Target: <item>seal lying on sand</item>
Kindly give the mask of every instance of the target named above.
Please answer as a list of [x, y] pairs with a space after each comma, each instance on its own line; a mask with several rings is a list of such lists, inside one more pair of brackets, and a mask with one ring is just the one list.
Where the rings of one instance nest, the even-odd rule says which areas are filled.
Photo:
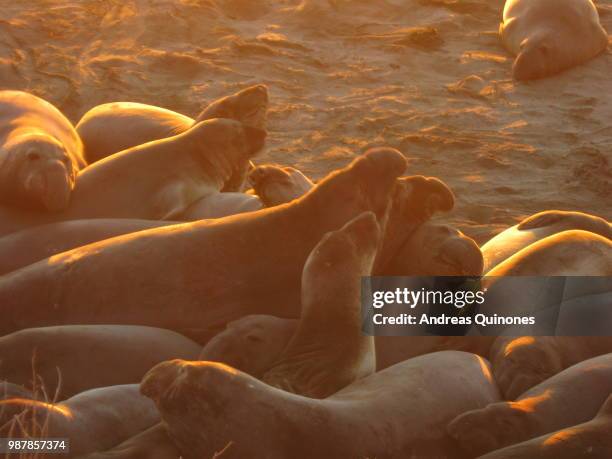
[[61, 377], [60, 393], [62, 397], [68, 397], [92, 388], [122, 384], [131, 384], [139, 382], [144, 374], [157, 363], [174, 358], [195, 359], [201, 351], [201, 346], [182, 336], [167, 330], [137, 326], [104, 325], [90, 326], [67, 325], [63, 326], [29, 329], [23, 330], [0, 338], [0, 378], [26, 386], [30, 384], [33, 369], [45, 383], [48, 391], [55, 392], [59, 370]]
[[361, 330], [362, 317], [361, 308], [361, 278], [371, 274], [381, 235], [381, 231], [374, 214], [367, 212], [356, 218], [339, 230], [327, 234], [313, 250], [305, 264], [302, 279], [302, 308], [299, 326], [279, 359], [263, 377], [264, 382], [292, 393], [314, 398], [325, 398], [360, 378], [370, 375], [376, 369], [374, 338], [363, 334]]
[[[70, 453], [65, 457], [79, 457], [84, 454], [95, 451], [103, 451], [112, 447], [159, 422], [159, 414], [154, 404], [147, 398], [139, 394], [137, 385], [122, 385], [95, 389], [81, 393], [61, 403], [53, 403], [17, 398], [0, 401], [0, 414], [4, 405], [12, 410], [17, 408], [21, 411], [20, 418], [22, 423], [14, 423], [1, 418], [0, 426], [4, 426], [0, 432], [5, 437], [10, 430], [13, 438], [20, 438], [28, 434], [35, 438], [69, 438]], [[37, 431], [35, 426], [42, 426], [47, 423], [46, 432]]]
[[[183, 212], [201, 199], [218, 193], [235, 171], [244, 166], [263, 146], [266, 135], [265, 131], [243, 125], [236, 121], [224, 119], [215, 119], [200, 123], [184, 133], [171, 138], [155, 141], [126, 150], [86, 168], [78, 176], [70, 205], [64, 212], [52, 215], [18, 215], [17, 218], [23, 218], [25, 227], [54, 221], [99, 218], [116, 218], [166, 220], [178, 219]], [[14, 228], [13, 219], [9, 215], [7, 225]]]
[[72, 220], [37, 226], [18, 232], [0, 238], [0, 275], [8, 273], [60, 253], [95, 242], [121, 235], [158, 227], [170, 225], [174, 222], [162, 221], [119, 219], [92, 219], [90, 220]]
[[265, 165], [256, 167], [250, 171], [248, 179], [256, 195], [260, 197], [265, 206], [270, 207], [289, 202], [300, 197], [308, 192], [315, 186], [313, 182], [300, 171], [292, 167], [283, 167], [271, 165]]
[[471, 457], [479, 456], [485, 453], [591, 420], [598, 412], [612, 391], [612, 353], [579, 363], [567, 369], [526, 392], [516, 402], [501, 402], [490, 405], [483, 409], [468, 412], [461, 415], [450, 424], [448, 429], [451, 434]]
[[149, 372], [141, 384], [141, 392], [156, 402], [171, 437], [185, 458], [211, 457], [223, 449], [227, 458], [261, 457], [284, 457], [301, 458], [324, 457], [344, 458], [369, 457], [451, 457], [456, 449], [445, 429], [448, 422], [461, 413], [497, 401], [499, 396], [485, 360], [473, 355], [459, 352], [441, 352], [409, 360], [355, 382], [325, 400], [317, 400], [295, 395], [272, 387], [232, 368], [219, 363], [174, 361], [162, 363]]
[[502, 42], [509, 51], [517, 56], [513, 66], [513, 77], [518, 80], [528, 80], [546, 77], [586, 62], [604, 51], [608, 44], [608, 35], [599, 22], [598, 11], [591, 0], [507, 0], [503, 12], [503, 22], [500, 26], [500, 34]]
[[21, 208], [43, 209], [53, 212], [65, 209], [69, 203], [77, 172], [85, 166], [81, 141], [70, 121], [57, 109], [49, 103], [33, 95], [18, 91], [0, 91], [0, 204]]
[[[175, 136], [188, 130], [199, 122], [215, 118], [233, 119], [243, 124], [265, 130], [268, 102], [268, 91], [265, 85], [256, 85], [240, 91], [233, 95], [225, 97], [213, 102], [202, 111], [195, 120], [175, 112], [154, 106], [128, 102], [117, 102], [100, 105], [87, 112], [78, 123], [76, 129], [84, 143], [86, 161], [91, 164], [115, 153], [152, 141]], [[245, 166], [235, 173], [225, 186], [224, 191], [241, 191], [249, 166]], [[107, 135], [110, 131], [114, 135]]]
[[504, 448], [481, 457], [480, 459], [519, 459], [523, 458], [536, 459], [575, 459], [579, 458], [600, 459], [608, 459], [612, 453], [612, 410], [612, 394], [593, 420], [547, 435], [542, 436], [526, 442]]
[[524, 220], [520, 223], [504, 231], [493, 238], [481, 247], [484, 258], [484, 274], [488, 272], [511, 256], [533, 243], [552, 235], [568, 230], [585, 230], [612, 239], [612, 228], [609, 222], [599, 217], [579, 212], [571, 212], [552, 210], [536, 214]]
[[[0, 309], [3, 316], [0, 333], [4, 334], [24, 328], [63, 323], [107, 323], [148, 325], [180, 331], [204, 343], [227, 323], [249, 314], [265, 313], [293, 318], [299, 314], [301, 273], [305, 260], [324, 234], [339, 227], [365, 211], [374, 211], [379, 219], [387, 215], [392, 195], [406, 166], [404, 157], [393, 149], [377, 149], [366, 153], [343, 170], [333, 173], [308, 194], [293, 203], [212, 221], [205, 221], [149, 230], [99, 242], [53, 257], [0, 278]], [[418, 179], [411, 193], [432, 212], [434, 203], [445, 209], [452, 193], [439, 182]], [[401, 231], [394, 235], [397, 241], [384, 241], [392, 253], [423, 220], [427, 214], [410, 215], [404, 214]], [[417, 208], [419, 204], [407, 202], [407, 209]], [[245, 263], [245, 254], [257, 262]], [[406, 178], [404, 186], [413, 182]], [[387, 229], [384, 237], [392, 237]]]

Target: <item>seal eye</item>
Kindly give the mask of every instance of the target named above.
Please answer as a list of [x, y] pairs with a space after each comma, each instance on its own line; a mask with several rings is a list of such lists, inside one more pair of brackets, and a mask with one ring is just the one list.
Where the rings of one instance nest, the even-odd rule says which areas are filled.
[[40, 154], [34, 151], [31, 151], [27, 153], [27, 159], [30, 161], [36, 161], [40, 160], [41, 157]]

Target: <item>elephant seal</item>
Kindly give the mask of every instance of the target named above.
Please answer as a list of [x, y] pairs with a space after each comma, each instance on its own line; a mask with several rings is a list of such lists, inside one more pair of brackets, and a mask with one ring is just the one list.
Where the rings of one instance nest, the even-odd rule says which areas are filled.
[[[344, 169], [331, 174], [308, 194], [290, 204], [211, 221], [204, 221], [148, 230], [99, 242], [58, 255], [4, 276], [0, 277], [0, 309], [4, 318], [0, 324], [0, 335], [26, 328], [66, 323], [79, 324], [107, 323], [148, 325], [179, 331], [204, 344], [229, 322], [250, 314], [268, 314], [295, 318], [299, 313], [301, 275], [304, 262], [323, 234], [338, 228], [365, 211], [374, 211], [379, 219], [388, 213], [391, 197], [406, 166], [405, 158], [394, 149], [375, 149], [364, 154]], [[419, 180], [412, 189], [412, 196], [431, 210], [432, 203], [447, 202], [450, 191], [430, 182]], [[406, 215], [397, 242], [389, 241], [388, 249], [393, 252], [416, 226], [422, 224], [422, 215]], [[245, 263], [245, 253], [257, 263]], [[162, 265], [165, 275], [158, 276]], [[408, 202], [405, 207], [418, 207]]]
[[459, 416], [449, 424], [448, 431], [471, 457], [476, 457], [491, 451], [538, 437], [542, 435], [589, 421], [595, 416], [612, 392], [612, 354], [607, 354], [578, 364], [569, 368], [529, 390], [513, 402], [498, 402], [481, 409], [467, 412]]
[[82, 143], [70, 121], [54, 106], [40, 98], [22, 91], [0, 91], [0, 204], [21, 208], [56, 212], [65, 209], [69, 204], [77, 172], [85, 166]]
[[169, 437], [162, 423], [159, 423], [154, 426], [130, 438], [119, 445], [107, 451], [88, 454], [80, 459], [179, 459], [181, 455], [176, 447]]
[[[266, 135], [265, 131], [243, 125], [236, 121], [225, 119], [215, 119], [201, 122], [184, 133], [170, 138], [155, 141], [126, 150], [86, 168], [78, 174], [70, 206], [63, 212], [51, 215], [18, 215], [17, 220], [22, 220], [23, 228], [57, 221], [102, 218], [116, 218], [158, 220], [172, 220], [177, 218], [192, 205], [201, 199], [213, 195], [218, 196], [219, 192], [235, 171], [247, 164], [250, 158], [262, 149]], [[9, 215], [7, 225], [14, 230], [14, 219]]]
[[[151, 105], [129, 102], [116, 102], [103, 104], [93, 108], [83, 115], [76, 128], [84, 144], [87, 163], [91, 164], [113, 154], [148, 142], [174, 136], [182, 133], [201, 121], [217, 118], [233, 119], [249, 126], [265, 129], [265, 122], [268, 103], [268, 91], [265, 85], [256, 85], [215, 101], [208, 106], [194, 119], [173, 111]], [[107, 134], [113, 132], [112, 137]]]
[[561, 232], [545, 238], [530, 245], [511, 256], [487, 273], [487, 277], [518, 276], [612, 276], [612, 240], [591, 232], [580, 230], [570, 230]]
[[70, 220], [38, 226], [20, 231], [0, 238], [0, 275], [8, 273], [60, 253], [95, 242], [121, 235], [163, 226], [168, 226], [174, 222], [162, 221], [120, 219], [92, 219], [90, 220]]
[[[245, 125], [265, 130], [268, 105], [268, 91], [265, 85], [255, 85], [242, 90], [232, 95], [216, 100], [209, 105], [194, 119], [169, 110], [149, 105], [127, 102], [118, 102], [100, 105], [92, 109], [83, 116], [75, 128], [83, 140], [85, 147], [85, 159], [91, 164], [115, 153], [152, 141], [174, 136], [184, 132], [203, 121], [216, 118], [234, 119]], [[246, 176], [250, 167], [246, 165], [235, 171], [224, 187], [222, 191], [242, 191]], [[111, 137], [108, 132], [114, 132]]]
[[371, 457], [452, 457], [456, 448], [446, 432], [446, 424], [463, 412], [483, 407], [499, 399], [497, 389], [490, 375], [486, 361], [474, 355], [458, 352], [441, 352], [409, 360], [355, 382], [324, 400], [312, 399], [279, 390], [228, 366], [213, 362], [188, 362], [177, 360], [159, 364], [146, 375], [141, 384], [141, 392], [155, 401], [171, 437], [185, 458], [212, 457], [221, 450], [226, 458], [290, 457], [295, 458], [329, 457], [340, 458]]
[[[271, 368], [278, 356], [285, 348], [297, 328], [299, 320], [261, 316], [248, 316], [228, 325], [227, 329], [217, 335], [205, 346], [199, 359], [222, 362], [260, 379], [264, 372]], [[479, 275], [482, 268], [482, 257], [476, 243], [458, 231], [443, 225], [427, 222], [420, 226], [408, 239], [397, 256], [383, 274], [388, 275], [430, 276], [437, 275], [459, 276], [468, 275]], [[488, 356], [494, 338], [489, 337], [377, 336], [375, 340], [376, 356], [376, 368], [380, 370], [413, 357], [444, 350], [458, 350]]]
[[552, 210], [536, 214], [524, 220], [520, 223], [502, 232], [483, 245], [481, 248], [484, 259], [484, 274], [488, 272], [511, 256], [533, 243], [552, 235], [569, 230], [585, 230], [612, 239], [612, 228], [609, 222], [599, 217], [579, 212], [571, 212]]
[[255, 194], [259, 196], [265, 206], [270, 207], [289, 202], [300, 197], [308, 192], [315, 186], [313, 182], [300, 171], [292, 167], [283, 167], [271, 165], [265, 165], [256, 167], [250, 171], [248, 178], [249, 182], [253, 188]]
[[[612, 337], [585, 337], [572, 331], [580, 325], [575, 316], [581, 312], [576, 310], [576, 305], [595, 317], [596, 309], [609, 316], [610, 296], [610, 276], [612, 272], [612, 242], [603, 236], [580, 230], [573, 230], [559, 233], [536, 242], [512, 256], [489, 272], [483, 285], [487, 290], [488, 300], [498, 293], [512, 299], [509, 310], [505, 311], [493, 301], [482, 306], [480, 312], [487, 314], [515, 315], [526, 312], [540, 312], [539, 308], [546, 306], [545, 302], [551, 301], [552, 306], [560, 306], [555, 329], [569, 336], [563, 337], [507, 336], [499, 337], [491, 350], [491, 360], [495, 376], [501, 390], [508, 399], [512, 400], [528, 389], [579, 361], [604, 353], [612, 352]], [[548, 287], [548, 283], [540, 280], [541, 276], [567, 276], [560, 285], [561, 292]], [[520, 283], [520, 291], [512, 278], [506, 280], [506, 276], [528, 276]], [[595, 276], [588, 282], [582, 277], [572, 276]], [[503, 330], [502, 334], [513, 334]], [[582, 322], [582, 330], [586, 329]]]
[[296, 332], [299, 320], [293, 319], [286, 319], [265, 315], [250, 315], [227, 324], [226, 329], [215, 336], [204, 346], [198, 360], [213, 361], [224, 363], [240, 370], [258, 379], [262, 377], [273, 365], [278, 360], [289, 341]]
[[312, 398], [326, 398], [356, 380], [372, 374], [376, 369], [374, 338], [363, 334], [361, 330], [362, 319], [361, 304], [361, 278], [371, 274], [382, 231], [373, 212], [367, 212], [348, 223], [341, 229], [325, 235], [306, 261], [302, 277], [302, 308], [300, 322], [295, 333], [277, 361], [264, 375], [262, 380], [268, 384], [286, 391]]
[[[138, 385], [121, 385], [95, 389], [84, 392], [60, 403], [53, 403], [17, 398], [0, 401], [0, 413], [3, 406], [20, 409], [19, 421], [2, 419], [0, 434], [6, 437], [9, 432], [12, 438], [28, 437], [33, 438], [68, 438], [70, 443], [70, 452], [62, 457], [78, 457], [94, 451], [104, 451], [114, 446], [159, 422], [159, 415], [155, 406], [149, 399], [140, 395]], [[40, 430], [40, 426], [45, 426], [44, 430]]]
[[552, 377], [567, 368], [594, 357], [612, 352], [612, 337], [601, 336], [583, 337], [549, 336], [525, 336], [523, 337], [500, 337], [492, 344], [490, 357], [495, 378], [502, 392], [508, 400], [513, 400], [529, 389]]
[[517, 80], [529, 80], [547, 77], [586, 62], [603, 52], [608, 44], [608, 35], [601, 25], [597, 9], [591, 0], [507, 0], [503, 12], [503, 21], [500, 27], [500, 37], [505, 47], [517, 57], [513, 65], [513, 77]]
[[575, 459], [579, 458], [600, 459], [608, 459], [612, 453], [612, 412], [612, 394], [594, 419], [588, 422], [546, 435], [484, 455], [479, 459], [517, 459], [521, 458], [538, 459]]
[[48, 390], [52, 387], [54, 392], [58, 369], [61, 377], [60, 394], [64, 397], [69, 397], [80, 392], [97, 387], [137, 383], [147, 371], [159, 362], [175, 358], [195, 359], [201, 351], [201, 346], [178, 334], [167, 330], [137, 326], [105, 325], [68, 325], [63, 326], [27, 329], [0, 337], [0, 378], [26, 386], [31, 382], [33, 369], [46, 384]]
[[[212, 193], [220, 191], [235, 172], [248, 164], [250, 158], [261, 150], [265, 141], [266, 131], [245, 126], [236, 121], [224, 119], [214, 119], [201, 122], [182, 134], [169, 138], [151, 142], [126, 150], [85, 169], [77, 178], [74, 201], [68, 210], [68, 215], [83, 218], [138, 218], [158, 220], [168, 220], [181, 213], [198, 200]], [[102, 188], [106, 193], [99, 193]]]

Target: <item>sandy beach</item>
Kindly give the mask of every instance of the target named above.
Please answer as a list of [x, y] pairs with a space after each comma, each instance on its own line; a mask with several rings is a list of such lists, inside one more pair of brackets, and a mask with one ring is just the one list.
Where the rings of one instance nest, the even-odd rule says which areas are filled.
[[[316, 179], [345, 164], [371, 146], [388, 145], [400, 149], [410, 160], [409, 173], [440, 177], [452, 187], [459, 201], [452, 214], [442, 217], [480, 242], [528, 215], [546, 209], [579, 210], [612, 219], [610, 162], [612, 157], [612, 58], [609, 51], [589, 63], [552, 78], [529, 83], [514, 83], [511, 78], [512, 56], [502, 47], [497, 35], [503, 0], [283, 0], [157, 0], [3, 1], [0, 13], [0, 81], [3, 88], [27, 90], [54, 103], [75, 122], [90, 108], [109, 101], [136, 101], [162, 106], [194, 117], [205, 103], [255, 83], [267, 84], [271, 95], [267, 149], [255, 162], [293, 165]], [[599, 1], [602, 26], [612, 31], [612, 1]]]

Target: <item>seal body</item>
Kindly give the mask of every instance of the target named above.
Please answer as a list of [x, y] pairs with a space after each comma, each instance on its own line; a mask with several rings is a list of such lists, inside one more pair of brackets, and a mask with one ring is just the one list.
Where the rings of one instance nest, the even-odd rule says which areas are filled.
[[471, 457], [479, 456], [485, 453], [589, 421], [596, 415], [612, 391], [612, 354], [606, 354], [577, 364], [550, 378], [521, 395], [516, 401], [495, 403], [483, 409], [468, 412], [461, 415], [449, 425], [449, 431]]
[[93, 219], [89, 220], [70, 220], [33, 227], [0, 238], [0, 275], [8, 273], [60, 253], [113, 237], [156, 227], [167, 226], [173, 223], [168, 221], [134, 220], [126, 219]]
[[[268, 104], [268, 91], [265, 85], [255, 85], [215, 101], [202, 110], [195, 120], [181, 114], [155, 106], [129, 102], [115, 102], [94, 107], [82, 117], [76, 128], [84, 143], [87, 162], [91, 164], [115, 153], [152, 141], [174, 136], [186, 131], [200, 122], [216, 118], [233, 119], [247, 126], [265, 130]], [[253, 164], [248, 164], [236, 170], [222, 191], [242, 191], [248, 171]], [[114, 132], [111, 137], [108, 132]]]
[[552, 235], [569, 230], [583, 230], [598, 234], [612, 240], [612, 228], [608, 221], [601, 218], [579, 212], [569, 212], [553, 210], [536, 214], [524, 220], [520, 223], [502, 232], [483, 245], [481, 248], [484, 259], [484, 274], [488, 272], [511, 256], [533, 243]]
[[[21, 423], [13, 423], [9, 420], [3, 419], [1, 432], [5, 437], [12, 427], [12, 438], [20, 438], [27, 435], [36, 438], [68, 438], [70, 442], [70, 452], [63, 457], [79, 457], [90, 452], [108, 449], [157, 423], [160, 417], [155, 406], [149, 399], [139, 394], [138, 385], [121, 385], [88, 390], [60, 403], [53, 403], [17, 398], [1, 401], [0, 406], [5, 405], [13, 408], [18, 407], [22, 410]], [[40, 427], [46, 424], [46, 432], [41, 432]]]
[[[83, 115], [76, 128], [85, 146], [85, 155], [89, 165], [115, 153], [152, 141], [174, 136], [184, 132], [199, 122], [215, 118], [232, 119], [257, 128], [264, 129], [268, 100], [267, 88], [262, 85], [257, 85], [213, 102], [208, 106], [194, 119], [176, 112], [159, 107], [140, 103], [128, 102], [114, 102], [96, 106]], [[107, 133], [113, 132], [112, 136]]]
[[[180, 331], [205, 342], [229, 322], [248, 314], [267, 313], [288, 317], [298, 316], [300, 283], [304, 262], [323, 234], [340, 226], [365, 211], [374, 210], [381, 219], [387, 213], [397, 177], [405, 170], [405, 158], [396, 150], [382, 149], [364, 154], [343, 170], [332, 174], [307, 195], [291, 204], [211, 221], [204, 221], [148, 230], [92, 244], [45, 260], [0, 278], [0, 306], [4, 318], [1, 332], [5, 334], [23, 328], [64, 323], [83, 324], [107, 323], [148, 325]], [[255, 263], [244, 263], [244, 253], [249, 253]], [[164, 276], [159, 275], [159, 266], [164, 266]]]
[[500, 32], [502, 42], [509, 51], [517, 56], [513, 66], [513, 77], [518, 80], [530, 80], [550, 76], [572, 67], [585, 63], [605, 50], [608, 43], [608, 36], [600, 23], [597, 9], [591, 0], [506, 0]]
[[155, 400], [170, 435], [185, 458], [210, 457], [227, 447], [223, 454], [229, 458], [291, 457], [296, 458], [329, 457], [339, 458], [376, 457], [398, 458], [407, 457], [453, 457], [456, 449], [445, 429], [448, 422], [471, 407], [481, 407], [498, 400], [499, 395], [490, 375], [486, 361], [473, 355], [459, 352], [443, 352], [412, 359], [359, 380], [324, 400], [303, 397], [274, 388], [232, 368], [218, 363], [173, 361], [160, 364], [149, 372], [141, 384], [141, 392]]
[[[62, 397], [68, 397], [92, 388], [139, 382], [143, 375], [157, 363], [174, 358], [195, 359], [201, 351], [201, 346], [178, 334], [167, 330], [136, 326], [104, 325], [88, 326], [66, 325], [64, 326], [26, 329], [0, 338], [0, 378], [19, 384], [27, 386], [32, 378], [32, 370], [46, 383], [48, 393], [54, 393], [57, 386]], [[58, 370], [61, 374], [61, 381], [58, 381]]]
[[297, 330], [278, 360], [264, 375], [262, 380], [271, 385], [297, 394], [315, 398], [325, 398], [353, 382], [374, 372], [376, 367], [375, 358], [374, 337], [364, 335], [361, 331], [362, 316], [361, 307], [361, 278], [371, 275], [381, 233], [375, 214], [368, 212], [356, 218], [337, 231], [328, 233], [314, 249], [305, 264], [302, 276], [302, 312]]
[[[200, 123], [184, 133], [177, 136], [148, 143], [129, 149], [85, 169], [77, 179], [74, 200], [66, 215], [81, 218], [137, 218], [157, 220], [166, 220], [174, 218], [195, 202], [212, 193], [220, 191], [236, 170], [246, 166], [252, 156], [262, 149], [265, 139], [265, 131], [244, 126], [235, 120], [215, 119]], [[100, 193], [103, 188], [106, 192]]]
[[82, 143], [72, 124], [59, 110], [49, 103], [33, 95], [18, 91], [0, 91], [0, 204], [21, 208], [56, 212], [65, 209], [69, 204], [77, 172], [85, 166]]
[[481, 459], [517, 459], [521, 458], [540, 459], [573, 459], [582, 457], [596, 459], [608, 459], [612, 452], [612, 411], [612, 396], [610, 396], [595, 418], [588, 422], [577, 425], [518, 444], [492, 452], [481, 457]]

